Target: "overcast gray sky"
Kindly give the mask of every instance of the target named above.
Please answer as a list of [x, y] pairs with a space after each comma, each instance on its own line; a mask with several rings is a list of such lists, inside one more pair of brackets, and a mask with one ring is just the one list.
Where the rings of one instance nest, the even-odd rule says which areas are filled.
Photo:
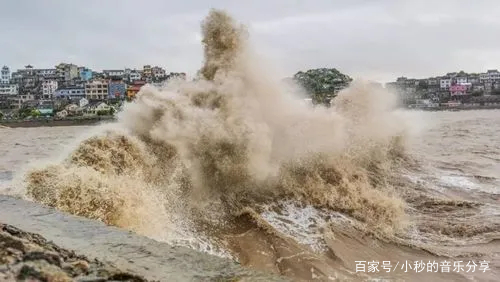
[[195, 72], [203, 61], [199, 32], [200, 22], [211, 8], [225, 9], [239, 21], [249, 26], [253, 42], [260, 52], [277, 65], [284, 75], [291, 75], [299, 70], [321, 67], [334, 67], [356, 78], [360, 77], [386, 82], [399, 76], [424, 77], [459, 70], [478, 72], [491, 68], [500, 68], [500, 0], [437, 0], [433, 1], [423, 0], [250, 0], [185, 0], [181, 1], [161, 0], [0, 0], [0, 63], [16, 69], [29, 63], [38, 68], [49, 68], [62, 61], [90, 67], [97, 70], [128, 67], [141, 67], [145, 64], [161, 65], [169, 71]]

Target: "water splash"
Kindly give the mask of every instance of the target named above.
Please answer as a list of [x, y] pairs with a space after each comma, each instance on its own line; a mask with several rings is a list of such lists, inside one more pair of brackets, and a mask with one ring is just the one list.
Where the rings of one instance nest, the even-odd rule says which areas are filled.
[[267, 66], [255, 56], [247, 43], [248, 33], [223, 11], [212, 10], [202, 24], [203, 44], [206, 58], [196, 81], [173, 81], [160, 89], [150, 86], [143, 87], [134, 102], [126, 104], [116, 123], [100, 133], [85, 140], [62, 161], [29, 171], [26, 175], [26, 197], [74, 214], [96, 219], [152, 237], [172, 242], [183, 242], [179, 238], [205, 234], [214, 243], [223, 237], [227, 226], [238, 222], [246, 212], [257, 218], [263, 204], [278, 206], [284, 200], [347, 215], [363, 223], [375, 234], [390, 234], [405, 225], [405, 203], [386, 179], [405, 157], [407, 125], [394, 108], [395, 99], [391, 94], [360, 80], [339, 94], [333, 108], [310, 107], [286, 91], [273, 75], [266, 72]]

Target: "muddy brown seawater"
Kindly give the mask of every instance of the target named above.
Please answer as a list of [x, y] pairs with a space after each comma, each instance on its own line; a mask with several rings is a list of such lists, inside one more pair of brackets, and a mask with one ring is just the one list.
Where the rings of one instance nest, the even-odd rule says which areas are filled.
[[[373, 84], [357, 81], [339, 93], [332, 108], [310, 107], [299, 97], [300, 89], [284, 88], [250, 47], [248, 30], [223, 12], [213, 10], [202, 23], [203, 45], [205, 58], [199, 78], [193, 81], [172, 81], [164, 87], [145, 86], [133, 102], [126, 104], [115, 123], [87, 128], [83, 137], [79, 134], [83, 127], [16, 129], [2, 129], [2, 170], [5, 175], [4, 192], [75, 215], [98, 221], [170, 244], [172, 254], [143, 253], [138, 236], [117, 247], [127, 250], [139, 248], [142, 257], [130, 260], [149, 268], [160, 260], [172, 271], [183, 263], [199, 262], [203, 267], [190, 270], [188, 280], [198, 275], [225, 273], [221, 266], [235, 260], [248, 268], [278, 275], [290, 280], [310, 281], [386, 279], [412, 281], [496, 281], [500, 274], [499, 264], [500, 215], [499, 194], [500, 148], [498, 144], [500, 110], [456, 112], [413, 112], [397, 109], [396, 96]], [[420, 263], [456, 263], [456, 270], [419, 271]], [[488, 262], [487, 271], [462, 271], [460, 264]], [[181, 257], [188, 248], [221, 258], [189, 254], [189, 259], [169, 260], [174, 254]], [[359, 261], [378, 268], [359, 272]], [[121, 242], [123, 238], [111, 232], [106, 240]], [[394, 267], [388, 272], [381, 268], [384, 261]], [[110, 249], [97, 249], [91, 255], [105, 254]], [[82, 224], [81, 233], [96, 238]], [[40, 221], [37, 229], [53, 228]], [[418, 269], [404, 269], [408, 264]], [[78, 249], [90, 247], [74, 245]]]

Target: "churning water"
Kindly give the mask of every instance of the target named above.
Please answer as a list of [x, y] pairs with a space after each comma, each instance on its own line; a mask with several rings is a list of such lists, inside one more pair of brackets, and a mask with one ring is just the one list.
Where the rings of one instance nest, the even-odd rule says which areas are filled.
[[[396, 99], [390, 94], [365, 82], [356, 82], [338, 95], [332, 108], [308, 107], [299, 96], [299, 89], [290, 93], [249, 48], [247, 32], [225, 13], [213, 10], [202, 23], [205, 61], [197, 81], [174, 81], [162, 88], [144, 87], [135, 101], [126, 105], [117, 122], [96, 127], [76, 127], [13, 129], [1, 129], [2, 155], [0, 176], [5, 193], [13, 193], [60, 210], [131, 230], [154, 239], [185, 246], [236, 260], [249, 267], [280, 274], [296, 280], [317, 280], [380, 278], [428, 279], [458, 281], [473, 277], [492, 280], [500, 274], [499, 265], [500, 212], [499, 197], [500, 146], [496, 139], [500, 136], [499, 111], [438, 112], [428, 113], [394, 110]], [[356, 272], [356, 261], [385, 261], [398, 262], [444, 260], [487, 260], [491, 269], [486, 272], [417, 273], [398, 270], [391, 272]]]

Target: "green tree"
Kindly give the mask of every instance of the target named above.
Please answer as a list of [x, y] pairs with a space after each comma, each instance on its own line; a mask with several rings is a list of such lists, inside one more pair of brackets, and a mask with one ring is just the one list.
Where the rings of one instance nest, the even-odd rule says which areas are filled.
[[41, 114], [39, 110], [37, 109], [33, 109], [30, 114], [30, 116], [35, 117], [39, 117]]
[[19, 118], [23, 119], [29, 116], [31, 116], [31, 114], [34, 108], [26, 106], [23, 106], [18, 110], [17, 115]]
[[347, 87], [353, 79], [334, 68], [321, 68], [319, 69], [311, 69], [304, 72], [300, 71], [294, 75], [293, 79], [307, 91], [315, 104], [321, 103], [325, 104], [329, 104], [330, 100], [334, 98], [339, 91]]
[[99, 110], [98, 112], [97, 110], [97, 115], [100, 116], [110, 115], [111, 110]]

